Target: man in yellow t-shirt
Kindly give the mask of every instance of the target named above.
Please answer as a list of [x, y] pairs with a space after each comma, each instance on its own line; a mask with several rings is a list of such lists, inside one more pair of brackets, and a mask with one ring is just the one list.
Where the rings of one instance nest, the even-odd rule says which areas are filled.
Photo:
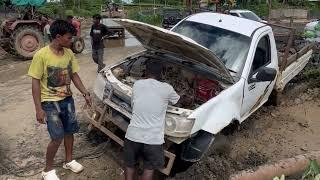
[[75, 114], [75, 110], [74, 101], [72, 97], [72, 93], [70, 87], [72, 81], [75, 86], [83, 95], [87, 104], [91, 106], [91, 100], [90, 95], [84, 86], [77, 72], [79, 71], [79, 66], [72, 51], [69, 48], [71, 45], [72, 36], [75, 32], [75, 28], [70, 24], [63, 20], [57, 20], [51, 25], [50, 30], [53, 40], [49, 45], [39, 50], [34, 56], [29, 69], [28, 75], [32, 77], [32, 91], [36, 112], [36, 118], [39, 123], [46, 124], [51, 140], [47, 148], [46, 159], [46, 166], [42, 174], [42, 178], [45, 180], [59, 180], [53, 168], [53, 161], [56, 153], [63, 139], [66, 153], [65, 162], [62, 167], [77, 173], [83, 171], [83, 166], [74, 160], [72, 158], [72, 153], [74, 137], [73, 134], [78, 132], [79, 126]]

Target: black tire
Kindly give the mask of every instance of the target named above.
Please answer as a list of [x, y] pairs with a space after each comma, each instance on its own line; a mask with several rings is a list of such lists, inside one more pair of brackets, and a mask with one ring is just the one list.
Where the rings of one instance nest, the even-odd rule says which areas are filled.
[[176, 174], [187, 171], [194, 163], [195, 162], [192, 162], [186, 161], [181, 158], [182, 145], [180, 144], [181, 145], [174, 144], [169, 150], [175, 153], [173, 154], [176, 154], [176, 157], [170, 173], [169, 175], [170, 177], [174, 177]]
[[[214, 154], [229, 154], [231, 150], [230, 142], [226, 136], [222, 135], [218, 134], [220, 135], [217, 135], [204, 154], [203, 157], [210, 156]], [[173, 166], [170, 173], [170, 176], [173, 177], [178, 173], [184, 172], [188, 170], [192, 165], [196, 163], [197, 162], [192, 162], [184, 160], [181, 158], [181, 154], [183, 149], [183, 144], [187, 142], [185, 142], [179, 145], [174, 144], [171, 148], [171, 152], [172, 151], [176, 154], [176, 158], [174, 162]]]
[[44, 46], [44, 41], [42, 33], [36, 27], [28, 26], [22, 26], [15, 30], [13, 34], [12, 39], [13, 49], [15, 50], [15, 54], [16, 54], [26, 59], [31, 59], [36, 52]]
[[73, 52], [77, 54], [82, 52], [84, 49], [85, 48], [85, 44], [83, 38], [75, 37], [72, 44], [72, 48], [71, 48]]

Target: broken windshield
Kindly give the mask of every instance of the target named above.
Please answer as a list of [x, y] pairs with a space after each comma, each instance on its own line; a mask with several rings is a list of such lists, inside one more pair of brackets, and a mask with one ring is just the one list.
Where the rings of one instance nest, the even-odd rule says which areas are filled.
[[172, 31], [193, 39], [193, 40], [212, 51], [215, 55], [219, 57], [220, 59], [230, 71], [236, 76], [240, 76], [244, 66], [249, 48], [250, 46], [251, 38], [240, 34], [216, 27], [209, 25], [204, 24], [191, 21], [183, 21], [175, 27]]

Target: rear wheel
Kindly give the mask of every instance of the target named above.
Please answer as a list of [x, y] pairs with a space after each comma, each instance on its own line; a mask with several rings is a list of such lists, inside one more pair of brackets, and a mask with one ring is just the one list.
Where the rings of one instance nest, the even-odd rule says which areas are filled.
[[23, 26], [19, 28], [13, 33], [13, 47], [16, 53], [16, 54], [28, 59], [32, 58], [35, 53], [41, 48], [44, 46], [44, 42], [42, 33], [36, 28], [31, 26]]
[[77, 54], [82, 52], [84, 49], [85, 48], [85, 44], [83, 38], [75, 37], [75, 38], [72, 45], [72, 51]]

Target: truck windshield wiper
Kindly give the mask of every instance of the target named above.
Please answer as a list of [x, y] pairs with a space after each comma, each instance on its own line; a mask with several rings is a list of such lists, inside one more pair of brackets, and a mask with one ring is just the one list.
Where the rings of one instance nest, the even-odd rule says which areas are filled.
[[237, 72], [231, 69], [227, 68], [229, 71], [236, 74]]
[[194, 65], [194, 63], [189, 61], [181, 61], [182, 64]]

